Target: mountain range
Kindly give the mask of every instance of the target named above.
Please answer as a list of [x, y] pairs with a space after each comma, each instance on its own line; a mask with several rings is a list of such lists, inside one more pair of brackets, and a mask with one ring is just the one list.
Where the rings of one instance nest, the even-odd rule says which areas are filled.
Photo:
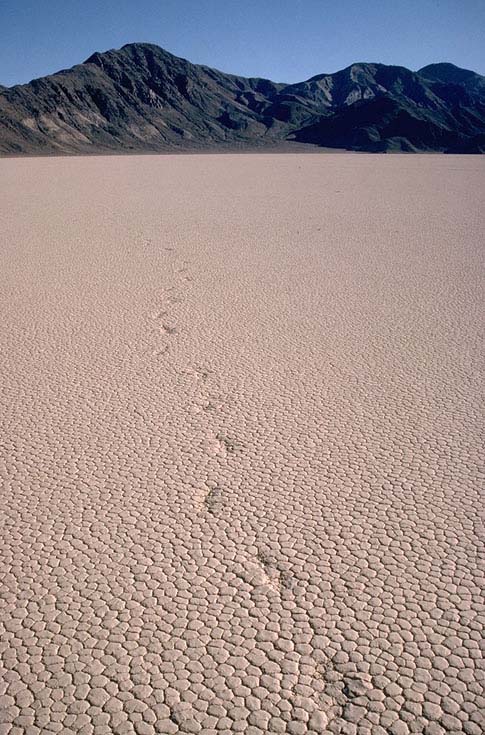
[[357, 63], [333, 74], [321, 74], [297, 84], [276, 83], [266, 79], [235, 76], [179, 58], [153, 44], [136, 43], [102, 53], [95, 53], [82, 63], [66, 70], [9, 88], [0, 86], [0, 155], [81, 154], [99, 152], [159, 152], [175, 150], [258, 148], [302, 144], [359, 151], [433, 151], [467, 153], [485, 153], [485, 77], [447, 63], [432, 64], [414, 72], [404, 67], [370, 63]]

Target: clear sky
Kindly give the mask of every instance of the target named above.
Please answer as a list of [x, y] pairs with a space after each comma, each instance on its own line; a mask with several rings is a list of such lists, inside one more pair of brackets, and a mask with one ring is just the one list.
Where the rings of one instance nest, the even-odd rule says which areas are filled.
[[86, 0], [0, 0], [0, 83], [9, 86], [71, 66], [82, 61], [95, 51], [119, 47], [126, 43], [141, 41], [156, 43], [174, 54], [236, 74], [267, 77], [277, 81], [300, 81], [318, 73], [336, 71], [356, 61], [375, 61], [406, 66], [414, 70], [431, 62], [448, 61], [485, 74], [485, 0]]

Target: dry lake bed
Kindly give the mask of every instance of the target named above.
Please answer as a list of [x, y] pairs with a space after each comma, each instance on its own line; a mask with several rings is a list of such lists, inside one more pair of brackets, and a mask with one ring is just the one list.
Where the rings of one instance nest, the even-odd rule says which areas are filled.
[[0, 161], [1, 440], [1, 645], [0, 731], [1, 735], [202, 733], [390, 735], [460, 733], [483, 734], [484, 672], [480, 655], [485, 614], [480, 490], [484, 485], [484, 323], [485, 157], [438, 155], [260, 154], [11, 159]]

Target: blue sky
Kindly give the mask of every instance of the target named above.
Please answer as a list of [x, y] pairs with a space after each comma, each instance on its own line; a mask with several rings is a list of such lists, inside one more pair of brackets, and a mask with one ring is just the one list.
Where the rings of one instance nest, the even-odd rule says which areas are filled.
[[85, 60], [93, 51], [119, 47], [126, 43], [140, 41], [156, 43], [177, 55], [230, 72], [250, 76], [264, 76], [277, 81], [300, 81], [318, 73], [335, 71], [357, 61], [374, 61], [402, 65], [415, 69], [432, 62], [449, 61], [485, 74], [485, 0], [302, 0], [0, 0], [0, 83], [9, 86], [71, 66]]

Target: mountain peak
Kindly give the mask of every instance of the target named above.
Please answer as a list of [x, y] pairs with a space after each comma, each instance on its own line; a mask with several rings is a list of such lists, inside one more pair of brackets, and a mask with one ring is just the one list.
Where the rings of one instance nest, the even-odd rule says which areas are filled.
[[82, 63], [86, 64], [91, 63], [99, 64], [103, 59], [126, 55], [132, 56], [141, 55], [145, 55], [148, 51], [161, 57], [163, 56], [173, 58], [178, 58], [158, 45], [146, 42], [134, 42], [123, 45], [120, 49], [110, 49], [102, 52], [96, 51]]
[[476, 77], [480, 77], [480, 75], [473, 71], [461, 68], [449, 62], [439, 62], [437, 63], [430, 64], [418, 70], [418, 74], [426, 78], [444, 82], [461, 83]]

